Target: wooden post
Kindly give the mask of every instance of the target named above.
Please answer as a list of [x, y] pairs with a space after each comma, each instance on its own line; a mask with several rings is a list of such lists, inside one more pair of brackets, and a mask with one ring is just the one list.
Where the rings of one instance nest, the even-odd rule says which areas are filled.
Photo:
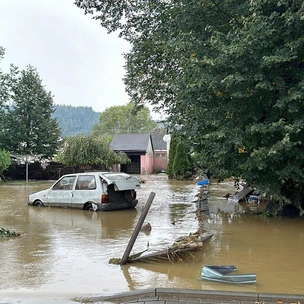
[[26, 185], [28, 183], [29, 179], [29, 163], [27, 159], [27, 156], [26, 158], [26, 164], [25, 162], [26, 166]]
[[152, 203], [155, 196], [155, 192], [151, 192], [144, 209], [133, 232], [133, 233], [127, 247], [121, 260], [120, 265], [125, 265], [129, 257], [131, 251], [138, 235], [146, 217]]

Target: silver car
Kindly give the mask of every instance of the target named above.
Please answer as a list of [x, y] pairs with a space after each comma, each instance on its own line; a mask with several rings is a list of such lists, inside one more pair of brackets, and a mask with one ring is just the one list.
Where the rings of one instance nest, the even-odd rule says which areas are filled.
[[28, 205], [44, 207], [42, 206], [51, 206], [69, 208], [76, 208], [85, 210], [102, 211], [106, 211], [133, 208], [137, 205], [138, 201], [136, 198], [136, 189], [140, 189], [140, 182], [138, 178], [129, 175], [125, 173], [115, 172], [89, 172], [87, 173], [79, 173], [64, 175], [49, 188], [49, 189], [37, 192], [29, 195]]

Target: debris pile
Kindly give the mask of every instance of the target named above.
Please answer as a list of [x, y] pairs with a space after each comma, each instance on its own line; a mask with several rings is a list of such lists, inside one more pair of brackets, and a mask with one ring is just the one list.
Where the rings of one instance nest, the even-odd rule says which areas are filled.
[[200, 187], [197, 196], [198, 210], [204, 214], [208, 216], [209, 214], [208, 196], [209, 186], [209, 180], [207, 179], [205, 179], [200, 181], [196, 184]]
[[[208, 239], [213, 235], [210, 235], [203, 237], [200, 231], [194, 233], [190, 233], [188, 236], [184, 236], [178, 239], [167, 249], [143, 255], [142, 254], [148, 250], [145, 250], [139, 253], [134, 254], [129, 257], [128, 262], [129, 263], [137, 261], [148, 261], [160, 259], [167, 259], [172, 262], [175, 260], [179, 260], [186, 257], [186, 254], [190, 252], [198, 249], [203, 246], [203, 241]], [[121, 258], [111, 258], [109, 263], [114, 264], [120, 264]]]
[[203, 243], [201, 237], [200, 231], [198, 231], [194, 233], [190, 233], [189, 236], [185, 236], [178, 239], [169, 249], [173, 250], [184, 249], [191, 249], [193, 250], [203, 246]]

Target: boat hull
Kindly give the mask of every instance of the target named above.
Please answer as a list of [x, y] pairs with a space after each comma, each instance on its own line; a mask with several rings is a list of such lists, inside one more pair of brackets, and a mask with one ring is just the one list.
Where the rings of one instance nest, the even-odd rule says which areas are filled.
[[201, 279], [211, 281], [227, 283], [242, 284], [251, 284], [256, 283], [256, 275], [254, 274], [231, 274], [233, 275], [226, 274], [236, 271], [236, 267], [234, 266], [217, 266], [207, 265], [209, 266], [204, 265], [202, 269]]

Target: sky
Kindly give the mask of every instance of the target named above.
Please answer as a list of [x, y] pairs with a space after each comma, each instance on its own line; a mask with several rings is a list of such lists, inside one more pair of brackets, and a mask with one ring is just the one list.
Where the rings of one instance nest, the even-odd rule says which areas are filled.
[[115, 33], [108, 34], [101, 26], [97, 20], [93, 20], [91, 15], [85, 15], [83, 10], [74, 5], [74, 0], [0, 0], [0, 46], [5, 48], [5, 57], [0, 63], [0, 69], [4, 72], [8, 72], [10, 64], [14, 64], [22, 70], [28, 65], [35, 67], [47, 91], [51, 91], [55, 105], [87, 106], [99, 113], [112, 106], [128, 104], [129, 99], [122, 79], [125, 73], [124, 66], [125, 62], [122, 54], [130, 49], [130, 45]]

